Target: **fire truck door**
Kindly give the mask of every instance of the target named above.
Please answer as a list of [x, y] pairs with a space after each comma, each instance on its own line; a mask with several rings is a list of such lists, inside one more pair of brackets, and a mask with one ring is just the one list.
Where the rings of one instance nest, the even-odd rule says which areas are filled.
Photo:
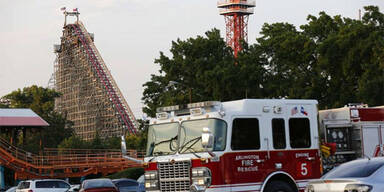
[[238, 117], [233, 119], [231, 145], [232, 152], [225, 155], [224, 161], [226, 161], [227, 167], [226, 171], [230, 173], [226, 179], [226, 184], [230, 184], [231, 188], [231, 191], [258, 191], [261, 187], [261, 181], [265, 176], [265, 168], [267, 161], [267, 155], [266, 147], [259, 124], [259, 119], [255, 117]]
[[362, 149], [363, 156], [374, 157], [372, 156], [377, 156], [377, 153], [381, 151], [379, 146], [382, 146], [383, 142], [383, 127], [380, 125], [362, 125]]

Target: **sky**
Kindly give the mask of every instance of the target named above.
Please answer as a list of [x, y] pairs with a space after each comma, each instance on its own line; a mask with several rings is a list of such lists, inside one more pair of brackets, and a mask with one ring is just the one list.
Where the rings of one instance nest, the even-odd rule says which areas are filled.
[[[225, 24], [223, 16], [219, 15], [217, 7], [217, 0], [66, 0], [0, 0], [0, 97], [20, 88], [33, 85], [47, 87], [53, 73], [55, 56], [53, 49], [53, 44], [59, 44], [65, 18], [59, 8], [66, 7], [68, 11], [78, 7], [81, 19], [88, 31], [95, 34], [95, 44], [137, 119], [143, 117], [142, 109], [143, 103], [141, 99], [143, 90], [142, 84], [150, 80], [151, 74], [158, 74], [159, 66], [154, 63], [155, 59], [159, 57], [160, 50], [170, 57], [171, 42], [179, 38], [183, 40], [200, 35], [213, 28], [219, 29], [223, 37], [225, 33]], [[384, 0], [256, 0], [255, 13], [249, 17], [248, 32], [249, 43], [255, 43], [263, 23], [287, 22], [299, 26], [307, 23], [306, 19], [309, 14], [317, 16], [320, 11], [324, 11], [328, 14], [358, 19], [360, 9], [368, 5], [377, 5], [383, 13], [384, 7]], [[68, 22], [73, 23], [74, 18], [70, 18]]]

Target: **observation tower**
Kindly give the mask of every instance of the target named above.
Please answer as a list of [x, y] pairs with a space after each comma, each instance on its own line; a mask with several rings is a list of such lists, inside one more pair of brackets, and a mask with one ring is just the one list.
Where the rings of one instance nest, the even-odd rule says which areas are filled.
[[232, 47], [235, 57], [237, 57], [238, 53], [242, 48], [241, 45], [241, 41], [248, 42], [248, 19], [250, 15], [254, 13], [254, 8], [256, 5], [255, 0], [218, 0], [217, 6], [219, 9], [220, 15], [223, 15], [225, 17], [226, 27], [226, 41], [228, 46]]

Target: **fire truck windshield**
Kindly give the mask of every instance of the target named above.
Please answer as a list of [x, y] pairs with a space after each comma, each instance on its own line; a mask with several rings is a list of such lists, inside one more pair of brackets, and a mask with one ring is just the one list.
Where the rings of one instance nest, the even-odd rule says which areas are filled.
[[201, 119], [198, 120], [185, 121], [181, 123], [180, 138], [180, 145], [179, 150], [178, 148], [179, 153], [189, 153], [202, 152], [205, 150], [202, 146], [201, 141], [201, 137], [202, 131], [204, 127], [208, 127], [211, 131], [214, 136], [214, 142], [213, 151], [221, 151], [225, 150], [227, 125], [226, 125], [225, 121], [218, 119]]
[[174, 122], [176, 123], [157, 124], [149, 126], [148, 132], [147, 151], [147, 156], [149, 156], [156, 155], [154, 156], [172, 154], [176, 153], [177, 147], [178, 135], [178, 131], [179, 123]]
[[[147, 156], [154, 156], [174, 154], [177, 150], [180, 153], [190, 153], [201, 152], [205, 151], [201, 143], [201, 137], [202, 131], [204, 127], [208, 127], [211, 131], [214, 136], [214, 142], [213, 151], [222, 151], [225, 149], [226, 141], [227, 125], [224, 120], [216, 119], [202, 119], [198, 120], [183, 121], [181, 124], [177, 123], [156, 124], [149, 126], [148, 132], [147, 151]], [[177, 144], [180, 143], [180, 146]]]

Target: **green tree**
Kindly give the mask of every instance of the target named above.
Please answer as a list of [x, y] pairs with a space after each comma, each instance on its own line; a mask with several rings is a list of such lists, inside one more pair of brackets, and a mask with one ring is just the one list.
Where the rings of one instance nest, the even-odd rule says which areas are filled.
[[115, 173], [111, 175], [107, 176], [107, 178], [113, 179], [128, 178], [136, 180], [142, 175], [144, 174], [144, 168], [139, 167], [137, 168], [130, 168], [117, 173]]
[[[183, 41], [179, 39], [172, 43], [171, 51], [172, 57], [165, 56], [161, 51], [160, 58], [156, 59], [155, 63], [160, 65], [160, 75], [152, 75], [151, 80], [143, 85], [145, 88], [142, 99], [146, 105], [144, 112], [153, 117], [156, 112], [156, 108], [162, 106], [201, 101], [204, 100], [218, 100], [222, 101], [245, 98], [249, 95], [256, 96], [261, 96], [259, 91], [264, 71], [263, 65], [259, 65], [259, 55], [253, 55], [241, 54], [238, 60], [235, 60], [231, 48], [227, 47], [225, 41], [220, 36], [219, 30], [215, 29], [205, 32], [205, 37], [199, 36]], [[247, 51], [252, 52], [255, 47], [250, 47]], [[240, 67], [233, 65], [237, 62]]]
[[361, 54], [365, 56], [361, 64], [364, 71], [358, 81], [358, 85], [359, 91], [357, 95], [360, 100], [371, 105], [384, 105], [384, 37], [384, 14], [380, 12], [378, 7], [373, 6], [365, 7], [366, 11], [363, 18], [363, 22], [366, 26], [369, 33], [360, 43], [361, 49]]
[[345, 18], [339, 16], [331, 17], [323, 12], [318, 17], [312, 16], [308, 16], [309, 24], [301, 26], [303, 33], [316, 42], [317, 46], [314, 52], [316, 59], [314, 69], [318, 70], [318, 78], [321, 83], [319, 97], [314, 97], [320, 100], [320, 106], [325, 107], [339, 107], [352, 102], [363, 102], [372, 105], [378, 105], [383, 104], [384, 100], [383, 96], [384, 90], [384, 73], [382, 64], [383, 50], [384, 46], [383, 41], [383, 14], [379, 12], [379, 8], [372, 6], [368, 6], [362, 21]]
[[199, 36], [196, 38], [190, 38], [184, 41], [179, 39], [175, 42], [172, 42], [172, 47], [170, 50], [172, 58], [167, 57], [164, 53], [160, 52], [160, 58], [156, 59], [155, 63], [160, 65], [160, 75], [152, 75], [151, 80], [143, 85], [145, 88], [142, 98], [147, 107], [144, 108], [144, 112], [151, 116], [155, 116], [155, 109], [160, 106], [171, 105], [196, 101], [214, 99], [221, 100], [226, 97], [223, 87], [229, 82], [224, 75], [219, 75], [227, 72], [224, 70], [229, 66], [233, 65], [234, 61], [231, 49], [227, 47], [224, 41], [220, 36], [219, 30], [214, 29], [205, 33], [205, 37]]
[[49, 116], [54, 110], [54, 99], [60, 96], [59, 93], [51, 89], [40, 87], [33, 85], [34, 86], [22, 88], [24, 90], [19, 89], [8, 94], [3, 97], [3, 99], [8, 100], [10, 108], [30, 108], [36, 113], [43, 118]]
[[267, 60], [266, 69], [266, 82], [264, 86], [266, 90], [267, 96], [277, 98], [314, 98], [315, 96], [313, 90], [316, 86], [316, 81], [313, 81], [313, 77], [317, 74], [313, 67], [315, 60], [313, 53], [316, 47], [315, 42], [296, 29], [293, 25], [286, 23], [276, 23], [274, 24], [264, 24], [261, 33], [261, 37], [257, 39], [260, 48], [265, 60]]
[[179, 39], [173, 43], [170, 51], [173, 57], [168, 57], [161, 53], [159, 58], [154, 61], [160, 66], [159, 75], [152, 75], [151, 80], [144, 84], [143, 100], [146, 105], [144, 112], [153, 117], [157, 107], [206, 100], [218, 100], [223, 101], [247, 98], [278, 98], [317, 99], [321, 108], [339, 107], [352, 102], [362, 102], [372, 105], [384, 105], [384, 33], [384, 16], [376, 6], [367, 6], [362, 21], [336, 16], [332, 17], [321, 11], [319, 16], [308, 15], [308, 23], [298, 28], [288, 23], [281, 23], [265, 24], [256, 43], [251, 45], [243, 44], [244, 48], [235, 59], [231, 50], [227, 47], [218, 30], [214, 29], [207, 32], [204, 37], [200, 36], [183, 41]]

